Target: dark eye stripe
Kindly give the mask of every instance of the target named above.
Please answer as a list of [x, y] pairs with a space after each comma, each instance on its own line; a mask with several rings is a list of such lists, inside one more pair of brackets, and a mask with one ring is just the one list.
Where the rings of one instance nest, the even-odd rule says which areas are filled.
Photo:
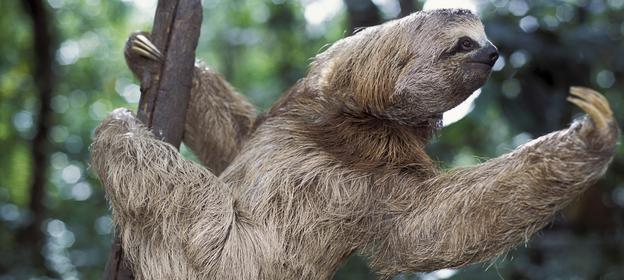
[[479, 47], [479, 44], [469, 37], [463, 37], [459, 39], [457, 45], [459, 47], [460, 51], [470, 51], [475, 49]]
[[[458, 39], [458, 40], [454, 47], [449, 50], [441, 55], [440, 58], [442, 59], [447, 58], [458, 53], [463, 53], [471, 51], [480, 47], [480, 45], [475, 41], [469, 37], [465, 36]], [[465, 49], [462, 45], [464, 41], [468, 41], [472, 45], [470, 49]]]

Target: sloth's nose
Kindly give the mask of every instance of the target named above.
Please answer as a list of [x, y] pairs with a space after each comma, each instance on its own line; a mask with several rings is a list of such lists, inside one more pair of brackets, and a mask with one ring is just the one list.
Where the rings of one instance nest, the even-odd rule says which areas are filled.
[[472, 54], [471, 58], [471, 62], [481, 63], [486, 65], [493, 66], [499, 57], [499, 54], [497, 48], [490, 43], [487, 43], [487, 45], [483, 47], [482, 47]]
[[487, 51], [487, 54], [486, 54], [489, 58], [489, 63], [492, 67], [493, 66], [499, 57], [499, 55], [498, 51], [496, 47], [490, 44], [488, 45], [490, 46], [486, 47]]

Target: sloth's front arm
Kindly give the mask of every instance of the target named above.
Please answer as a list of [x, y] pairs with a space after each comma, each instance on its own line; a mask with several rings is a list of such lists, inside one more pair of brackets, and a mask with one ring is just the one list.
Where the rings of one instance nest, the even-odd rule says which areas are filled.
[[[255, 108], [243, 96], [236, 92], [228, 82], [220, 75], [207, 67], [197, 64], [193, 72], [193, 81], [190, 98], [185, 121], [184, 142], [214, 174], [219, 175], [229, 164], [238, 153], [242, 145], [248, 138], [251, 133], [257, 114]], [[146, 71], [151, 71], [160, 64], [161, 54], [149, 40], [149, 34], [145, 32], [133, 33], [129, 38], [124, 51], [127, 64], [137, 78], [141, 79]]]
[[510, 153], [475, 166], [453, 170], [422, 182], [415, 178], [399, 178], [395, 183], [416, 186], [404, 199], [411, 201], [409, 209], [387, 220], [389, 233], [379, 241], [375, 264], [383, 274], [389, 275], [405, 271], [429, 271], [442, 268], [455, 267], [486, 260], [503, 253], [519, 243], [527, 241], [530, 236], [549, 222], [554, 214], [595, 182], [605, 171], [614, 154], [619, 132], [606, 99], [591, 90], [573, 87], [572, 94], [581, 97], [568, 99], [588, 113], [591, 118], [575, 123], [569, 128], [546, 135], [524, 145]]
[[123, 248], [138, 279], [202, 279], [196, 274], [196, 267], [210, 268], [215, 266], [234, 219], [234, 199], [229, 192], [229, 187], [208, 170], [191, 161], [183, 159], [174, 147], [154, 138], [153, 134], [140, 124], [127, 109], [117, 109], [110, 114], [96, 130], [93, 142], [91, 146], [92, 167], [97, 173], [106, 191]]

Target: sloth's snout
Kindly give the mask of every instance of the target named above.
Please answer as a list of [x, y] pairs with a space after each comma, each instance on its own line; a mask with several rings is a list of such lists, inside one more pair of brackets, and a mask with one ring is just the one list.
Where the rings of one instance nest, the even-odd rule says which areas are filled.
[[490, 43], [489, 43], [484, 47], [480, 49], [474, 54], [472, 58], [472, 62], [481, 63], [486, 64], [490, 66], [493, 66], [499, 57], [499, 55], [498, 51], [496, 47]]
[[491, 66], [493, 66], [499, 57], [499, 55], [498, 51], [496, 47], [490, 44], [487, 48], [486, 46], [486, 54], [489, 59], [489, 62]]

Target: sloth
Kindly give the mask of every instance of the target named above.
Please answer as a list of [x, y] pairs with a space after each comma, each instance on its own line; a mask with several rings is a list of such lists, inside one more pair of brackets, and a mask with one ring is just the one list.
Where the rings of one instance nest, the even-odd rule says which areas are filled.
[[[295, 84], [269, 111], [259, 117], [254, 108], [213, 70], [197, 65], [186, 119], [184, 140], [206, 167], [183, 158], [172, 145], [159, 141], [126, 109], [116, 109], [97, 128], [91, 148], [92, 166], [104, 185], [125, 254], [137, 279], [329, 279], [353, 252], [365, 253], [380, 278], [387, 279], [401, 272], [420, 272], [457, 267], [489, 260], [523, 242], [548, 223], [557, 212], [603, 176], [615, 152], [619, 131], [606, 98], [591, 89], [572, 87], [569, 100], [589, 115], [566, 128], [531, 141], [506, 154], [477, 165], [444, 171], [439, 169], [425, 152], [425, 145], [440, 127], [441, 114], [457, 105], [485, 83], [499, 54], [487, 38], [479, 18], [467, 10], [447, 9], [421, 12], [363, 30], [336, 43], [316, 56], [307, 75]], [[131, 35], [124, 52], [130, 68], [138, 78], [161, 58], [146, 32]]]

